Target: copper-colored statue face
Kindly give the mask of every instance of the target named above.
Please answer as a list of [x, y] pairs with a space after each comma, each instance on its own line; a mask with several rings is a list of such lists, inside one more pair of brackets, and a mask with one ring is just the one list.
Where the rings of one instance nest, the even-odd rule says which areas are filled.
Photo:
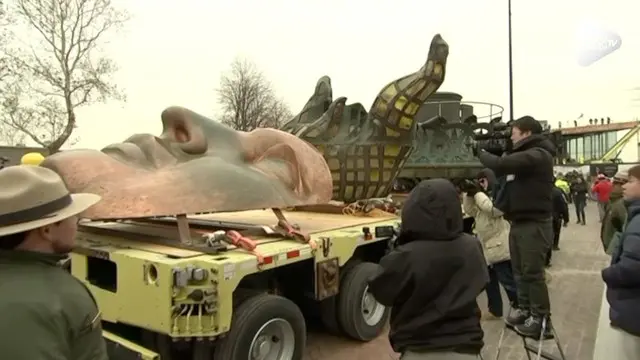
[[444, 80], [446, 63], [449, 51], [448, 44], [437, 34], [432, 40], [427, 61], [418, 71], [391, 82], [383, 88], [375, 99], [368, 114], [360, 103], [347, 105], [345, 96], [333, 100], [331, 82], [328, 77], [323, 77], [318, 81], [315, 91], [299, 115], [282, 127], [283, 130], [296, 135], [316, 146], [323, 154], [331, 170], [333, 182], [333, 199], [350, 202], [362, 199], [386, 196], [392, 188], [392, 184], [411, 154], [416, 123], [416, 115], [428, 97], [437, 91]]
[[172, 107], [162, 112], [163, 133], [158, 137], [147, 134], [133, 135], [123, 143], [111, 145], [101, 150], [76, 150], [60, 152], [47, 158], [42, 165], [50, 168], [61, 174], [71, 192], [88, 192], [102, 195], [102, 201], [88, 211], [84, 216], [94, 219], [130, 218], [229, 211], [326, 203], [331, 199], [332, 189], [330, 172], [321, 154], [309, 144], [292, 135], [273, 129], [258, 129], [248, 133], [236, 131], [184, 108]]
[[123, 143], [109, 146], [101, 151], [91, 150], [66, 151], [49, 156], [42, 165], [51, 168], [61, 175], [72, 192], [88, 192], [101, 195], [103, 200], [84, 215], [93, 219], [131, 218], [311, 205], [327, 203], [331, 198], [348, 202], [387, 195], [393, 182], [411, 153], [416, 114], [427, 98], [437, 90], [444, 80], [449, 45], [437, 34], [432, 40], [427, 61], [420, 70], [390, 83], [380, 91], [368, 114], [361, 104], [347, 105], [344, 97], [333, 100], [330, 79], [326, 76], [319, 80], [314, 93], [301, 112], [281, 129], [258, 129], [251, 132], [239, 132], [183, 108], [173, 107], [162, 112], [163, 132], [159, 137], [147, 134], [134, 135]]

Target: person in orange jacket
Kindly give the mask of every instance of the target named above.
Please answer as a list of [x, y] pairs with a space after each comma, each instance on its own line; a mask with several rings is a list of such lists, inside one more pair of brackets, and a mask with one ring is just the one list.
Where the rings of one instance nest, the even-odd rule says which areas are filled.
[[602, 222], [605, 216], [610, 197], [611, 192], [613, 188], [612, 182], [603, 174], [599, 174], [595, 183], [592, 188], [592, 193], [597, 197], [599, 216], [600, 222]]

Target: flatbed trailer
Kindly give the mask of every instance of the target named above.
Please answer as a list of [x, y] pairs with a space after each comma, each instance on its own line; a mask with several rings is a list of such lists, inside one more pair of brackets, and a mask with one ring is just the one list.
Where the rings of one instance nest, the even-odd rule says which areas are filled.
[[[105, 333], [112, 359], [214, 359], [218, 360], [251, 359], [301, 359], [304, 352], [306, 333], [305, 319], [318, 318], [329, 331], [367, 342], [381, 334], [388, 320], [389, 309], [376, 302], [367, 290], [367, 279], [378, 271], [377, 262], [386, 252], [399, 224], [397, 216], [368, 217], [303, 211], [281, 211], [282, 216], [307, 236], [305, 241], [284, 235], [271, 226], [279, 220], [270, 209], [192, 216], [185, 219], [179, 232], [180, 218], [163, 218], [81, 223], [78, 238], [78, 246], [71, 256], [71, 273], [88, 285], [101, 310]], [[235, 232], [254, 243], [252, 247], [220, 243], [212, 234]], [[183, 242], [185, 237], [194, 241]]]

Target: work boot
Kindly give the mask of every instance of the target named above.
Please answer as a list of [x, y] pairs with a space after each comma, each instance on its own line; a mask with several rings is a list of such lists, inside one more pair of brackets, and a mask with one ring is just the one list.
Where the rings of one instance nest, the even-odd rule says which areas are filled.
[[522, 336], [531, 338], [535, 339], [539, 339], [543, 330], [544, 330], [544, 334], [543, 339], [549, 338], [551, 335], [551, 324], [550, 319], [548, 316], [544, 329], [542, 328], [543, 324], [543, 316], [532, 314], [523, 324], [515, 326], [514, 328], [517, 333]]
[[514, 308], [506, 318], [505, 321], [506, 325], [513, 328], [519, 325], [520, 325], [524, 324], [526, 320], [530, 317], [530, 314], [528, 310], [521, 309], [519, 308]]

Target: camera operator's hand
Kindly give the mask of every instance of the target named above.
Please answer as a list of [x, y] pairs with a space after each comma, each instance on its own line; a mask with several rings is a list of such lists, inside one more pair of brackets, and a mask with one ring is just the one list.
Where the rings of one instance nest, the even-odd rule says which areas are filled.
[[473, 196], [482, 190], [481, 186], [476, 181], [466, 180], [465, 180], [462, 185], [462, 189], [467, 195], [468, 196]]
[[502, 156], [502, 155], [504, 152], [504, 148], [501, 146], [497, 144], [484, 148], [483, 150], [494, 155], [498, 156]]

